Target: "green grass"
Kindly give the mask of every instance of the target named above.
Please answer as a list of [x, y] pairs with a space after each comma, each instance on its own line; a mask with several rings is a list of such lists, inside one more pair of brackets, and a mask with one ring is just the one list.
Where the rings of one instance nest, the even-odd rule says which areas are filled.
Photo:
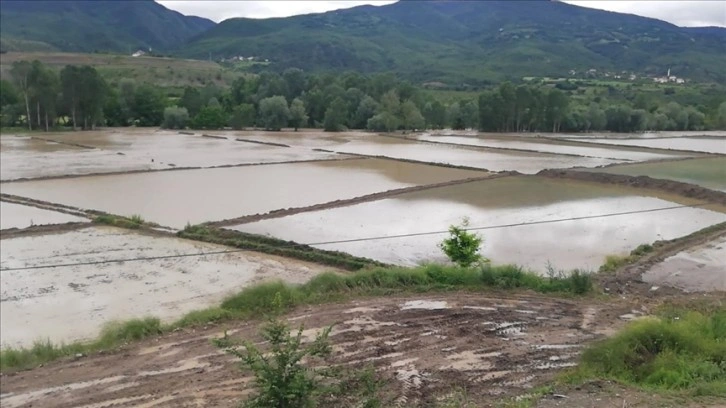
[[133, 215], [130, 217], [125, 217], [107, 214], [103, 214], [96, 216], [93, 220], [94, 223], [99, 224], [115, 226], [117, 227], [131, 229], [138, 229], [146, 224], [145, 220], [139, 215]]
[[322, 250], [309, 246], [265, 236], [245, 233], [238, 231], [216, 228], [204, 225], [187, 225], [183, 230], [178, 232], [177, 236], [183, 238], [223, 245], [302, 260], [354, 271], [374, 266], [386, 266], [381, 263], [367, 258], [357, 257], [343, 252]]
[[38, 342], [29, 348], [15, 349], [11, 348], [0, 350], [0, 370], [30, 368], [59, 358], [113, 349], [128, 343], [181, 328], [225, 321], [233, 319], [255, 319], [262, 316], [290, 311], [297, 306], [342, 301], [355, 297], [436, 291], [457, 290], [518, 289], [529, 289], [544, 293], [583, 294], [591, 290], [592, 282], [589, 276], [576, 271], [567, 276], [543, 277], [514, 266], [486, 266], [478, 268], [465, 268], [432, 264], [414, 268], [383, 268], [371, 269], [348, 275], [329, 273], [320, 274], [303, 285], [290, 285], [280, 281], [264, 283], [245, 288], [238, 293], [227, 298], [217, 307], [191, 312], [172, 324], [163, 324], [155, 318], [136, 319], [120, 323], [112, 323], [106, 326], [97, 340], [89, 343], [78, 343], [55, 345], [47, 341]]
[[568, 375], [569, 379], [579, 381], [595, 378], [603, 378], [656, 391], [679, 392], [691, 397], [726, 397], [726, 308], [722, 306], [708, 311], [700, 312], [690, 310], [670, 311], [660, 318], [647, 318], [632, 323], [615, 336], [591, 346], [583, 353], [580, 366]]
[[615, 272], [624, 266], [629, 265], [635, 262], [645, 255], [649, 253], [653, 250], [653, 246], [649, 244], [642, 244], [632, 250], [628, 256], [614, 255], [610, 255], [606, 256], [604, 264], [600, 266], [599, 271], [601, 273], [608, 273]]

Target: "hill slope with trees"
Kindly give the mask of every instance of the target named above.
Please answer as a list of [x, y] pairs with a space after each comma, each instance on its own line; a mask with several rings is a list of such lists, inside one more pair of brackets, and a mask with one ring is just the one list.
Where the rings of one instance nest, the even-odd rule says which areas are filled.
[[216, 24], [210, 20], [192, 16], [185, 16], [175, 11], [170, 10], [151, 0], [121, 1], [117, 0], [73, 1], [27, 1], [5, 0], [0, 3], [0, 34], [3, 50], [42, 51], [53, 50], [86, 52], [103, 51], [130, 53], [140, 49], [146, 51], [150, 48], [154, 51], [166, 51], [178, 47], [195, 35], [207, 30]]
[[324, 13], [262, 20], [239, 18], [227, 20], [196, 37], [178, 51], [179, 55], [196, 58], [215, 57], [254, 56], [272, 61], [272, 66], [282, 69], [293, 66], [309, 70], [353, 70], [361, 72], [394, 71], [415, 81], [470, 82], [491, 80], [518, 79], [524, 76], [566, 76], [570, 70], [580, 71], [592, 69], [615, 71], [628, 70], [643, 74], [664, 75], [668, 69], [682, 77], [726, 82], [726, 28], [686, 29], [655, 19], [579, 7], [555, 1], [403, 1], [386, 6], [363, 6]]

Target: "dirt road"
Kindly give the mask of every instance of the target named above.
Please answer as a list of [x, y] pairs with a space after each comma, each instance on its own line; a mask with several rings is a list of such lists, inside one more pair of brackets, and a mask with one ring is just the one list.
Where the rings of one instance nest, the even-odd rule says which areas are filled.
[[[386, 381], [386, 392], [397, 406], [426, 406], [455, 387], [466, 386], [472, 396], [486, 405], [511, 395], [518, 395], [548, 379], [558, 369], [574, 365], [583, 344], [615, 330], [626, 319], [618, 317], [632, 312], [625, 304], [614, 310], [612, 304], [606, 308], [592, 300], [561, 300], [533, 295], [505, 296], [454, 293], [446, 295], [416, 296], [359, 300], [341, 304], [306, 308], [288, 316], [293, 325], [303, 324], [306, 328], [304, 335], [311, 340], [322, 327], [335, 324], [331, 337], [335, 348], [330, 363], [361, 367], [372, 364]], [[136, 344], [116, 352], [56, 362], [33, 370], [1, 375], [2, 394], [0, 401], [3, 407], [152, 407], [233, 406], [246, 393], [249, 379], [240, 372], [234, 358], [219, 351], [209, 341], [229, 329], [230, 336], [256, 340], [256, 323], [249, 322], [180, 332]]]

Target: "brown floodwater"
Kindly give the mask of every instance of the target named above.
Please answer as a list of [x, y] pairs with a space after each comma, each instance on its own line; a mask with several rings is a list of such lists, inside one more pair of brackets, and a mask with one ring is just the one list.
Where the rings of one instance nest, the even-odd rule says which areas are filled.
[[87, 219], [71, 215], [24, 205], [0, 201], [0, 230], [12, 228], [25, 228], [36, 225], [60, 224], [70, 222], [83, 222], [88, 221]]
[[[175, 167], [209, 167], [225, 165], [295, 161], [340, 158], [334, 154], [319, 152], [306, 148], [287, 148], [239, 142], [234, 140], [203, 137], [199, 135], [184, 135], [169, 131], [155, 131], [148, 129], [123, 129], [92, 132], [67, 132], [42, 134], [36, 137], [57, 142], [47, 142], [42, 140], [5, 135], [1, 138], [3, 147], [1, 152], [0, 169], [3, 181], [21, 178], [32, 178], [67, 175], [75, 175], [142, 170], [167, 169]], [[75, 145], [90, 147], [83, 148]]]
[[[482, 249], [483, 254], [498, 264], [515, 263], [544, 274], [548, 263], [559, 269], [583, 268], [595, 271], [608, 254], [625, 254], [640, 244], [679, 237], [716, 223], [726, 221], [726, 214], [701, 208], [688, 208], [519, 226], [507, 225], [672, 207], [677, 205], [666, 196], [644, 196], [645, 191], [590, 183], [557, 180], [523, 176], [495, 179], [416, 192], [378, 201], [260, 221], [231, 228], [247, 232], [269, 235], [302, 243], [313, 243], [438, 231], [442, 231], [468, 217], [472, 227], [498, 227], [480, 231], [485, 240]], [[437, 245], [447, 234], [442, 234], [320, 245], [324, 249], [339, 250], [395, 264], [412, 265], [429, 261], [446, 261]]]
[[699, 185], [707, 188], [726, 192], [726, 157], [713, 157], [696, 159], [650, 163], [628, 164], [593, 170], [597, 172], [604, 172], [614, 174], [622, 174], [634, 176], [639, 176], [643, 175], [655, 178], [672, 180]]
[[194, 224], [206, 221], [215, 221], [280, 209], [312, 205], [399, 188], [484, 176], [485, 172], [454, 169], [380, 159], [354, 159], [303, 163], [274, 164], [242, 167], [92, 176], [73, 178], [7, 183], [0, 184], [0, 192], [88, 209], [99, 210], [126, 216], [138, 214], [147, 220], [171, 227], [181, 228], [188, 222]]
[[[93, 339], [104, 325], [110, 321], [153, 316], [168, 322], [181, 317], [187, 312], [217, 305], [224, 297], [260, 280], [275, 279], [299, 283], [331, 268], [283, 258], [248, 252], [149, 260], [142, 262], [115, 262], [41, 269], [2, 271], [2, 284], [0, 288], [0, 346], [31, 346], [34, 341], [49, 339], [54, 343]], [[109, 227], [92, 227], [79, 231], [3, 239], [0, 266], [5, 269], [26, 267], [213, 252], [229, 249], [223, 246], [167, 237], [155, 237]]]
[[322, 148], [342, 153], [350, 153], [413, 160], [425, 162], [455, 165], [486, 169], [492, 171], [508, 171], [513, 170], [528, 174], [534, 174], [541, 170], [551, 168], [593, 167], [622, 162], [625, 160], [597, 157], [577, 157], [551, 153], [521, 152], [469, 146], [460, 146], [438, 145], [382, 136], [374, 134], [357, 132], [332, 134], [307, 132], [297, 134], [251, 133], [246, 138], [254, 140], [288, 144], [289, 145]]
[[549, 142], [545, 143], [519, 137], [504, 138], [498, 137], [439, 136], [428, 134], [424, 134], [417, 137], [419, 140], [449, 143], [463, 145], [525, 150], [539, 152], [584, 156], [599, 158], [635, 161], [642, 161], [681, 157], [681, 155], [656, 153], [643, 150], [624, 149], [562, 144]]
[[726, 154], [726, 137], [713, 137], [705, 138], [691, 137], [669, 138], [654, 138], [632, 138], [628, 139], [620, 138], [593, 138], [571, 139], [581, 141], [614, 145], [647, 147], [652, 148], [669, 149], [685, 151]]

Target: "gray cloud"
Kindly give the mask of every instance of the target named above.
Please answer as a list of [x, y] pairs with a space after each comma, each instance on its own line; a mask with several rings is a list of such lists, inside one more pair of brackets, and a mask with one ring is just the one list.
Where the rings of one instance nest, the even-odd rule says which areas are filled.
[[[396, 1], [370, 1], [362, 0], [340, 1], [232, 1], [200, 0], [194, 1], [160, 0], [158, 3], [187, 15], [195, 15], [208, 18], [218, 22], [228, 18], [239, 17], [258, 18], [281, 17], [302, 14], [320, 12], [366, 4], [380, 5], [392, 3]], [[681, 26], [717, 26], [726, 27], [726, 1], [721, 0], [709, 1], [597, 1], [563, 0], [568, 3], [580, 6], [633, 14], [660, 19]]]

